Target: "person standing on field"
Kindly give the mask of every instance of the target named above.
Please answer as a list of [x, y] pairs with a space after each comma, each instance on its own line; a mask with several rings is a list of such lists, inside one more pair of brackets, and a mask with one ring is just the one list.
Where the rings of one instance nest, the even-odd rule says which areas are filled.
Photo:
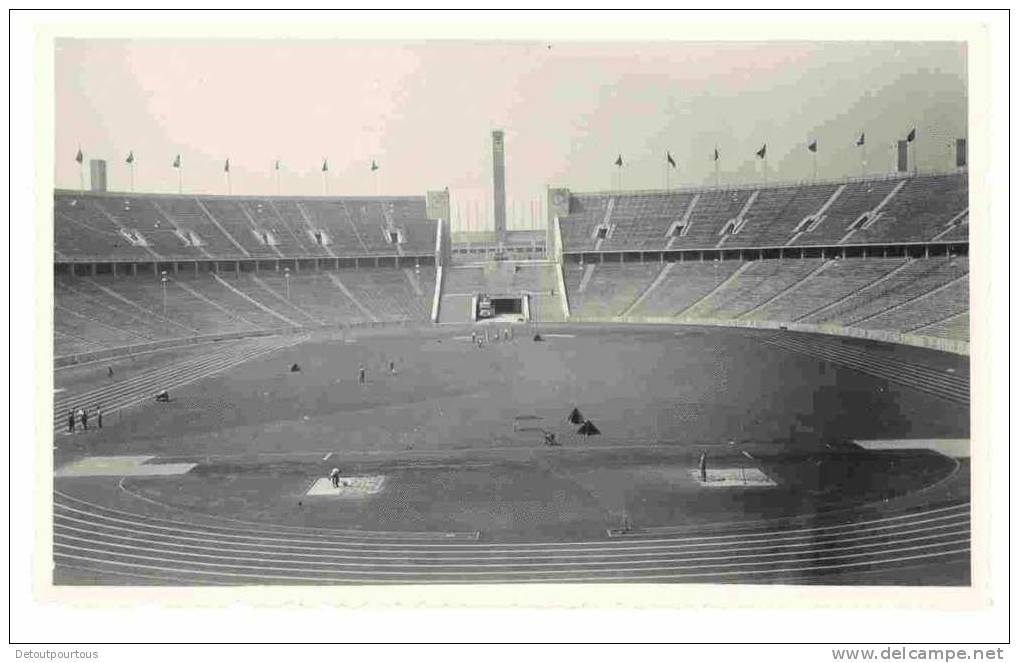
[[360, 364], [358, 372], [358, 381], [361, 386], [366, 385], [366, 372], [365, 368], [363, 364]]
[[68, 415], [68, 433], [75, 433], [75, 414], [73, 409], [70, 409]]
[[702, 483], [706, 483], [707, 479], [707, 462], [706, 458], [707, 456], [706, 451], [702, 451], [699, 460], [699, 469]]
[[96, 414], [97, 424], [98, 429], [103, 429], [103, 417], [101, 407], [97, 405], [95, 410]]

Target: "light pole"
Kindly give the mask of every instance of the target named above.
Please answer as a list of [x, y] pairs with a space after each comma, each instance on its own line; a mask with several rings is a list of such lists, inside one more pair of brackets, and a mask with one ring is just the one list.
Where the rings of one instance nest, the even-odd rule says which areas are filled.
[[165, 318], [166, 315], [166, 289], [168, 281], [167, 273], [165, 270], [161, 272], [162, 306], [162, 313]]
[[285, 285], [286, 297], [289, 302], [290, 299], [290, 271], [289, 267], [285, 267], [284, 270]]

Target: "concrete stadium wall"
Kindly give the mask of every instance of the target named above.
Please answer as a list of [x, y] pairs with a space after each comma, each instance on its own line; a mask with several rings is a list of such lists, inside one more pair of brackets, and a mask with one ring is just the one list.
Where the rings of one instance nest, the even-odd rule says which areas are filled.
[[608, 318], [600, 317], [584, 317], [572, 316], [568, 322], [647, 324], [657, 324], [681, 326], [712, 326], [782, 330], [875, 340], [885, 342], [926, 348], [968, 356], [970, 351], [968, 342], [934, 337], [899, 333], [895, 332], [828, 325], [815, 325], [766, 321], [753, 321], [706, 319], [692, 319], [678, 320], [674, 318], [640, 317], [633, 316]]

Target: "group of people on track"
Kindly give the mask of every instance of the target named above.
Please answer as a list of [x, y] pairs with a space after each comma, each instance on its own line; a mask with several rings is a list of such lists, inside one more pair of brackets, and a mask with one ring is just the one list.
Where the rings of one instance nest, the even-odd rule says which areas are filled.
[[92, 412], [86, 407], [80, 407], [76, 409], [72, 409], [68, 411], [67, 422], [68, 426], [67, 433], [72, 434], [77, 431], [77, 426], [80, 422], [80, 428], [83, 432], [89, 430], [89, 422], [90, 418], [94, 418], [98, 429], [103, 429], [103, 413], [100, 406], [97, 404]]
[[475, 331], [471, 331], [471, 343], [479, 348], [483, 347], [485, 342], [497, 341], [501, 339], [505, 342], [512, 340], [513, 336], [511, 328], [504, 328], [500, 333], [497, 329], [494, 337], [490, 335], [487, 329], [483, 335]]

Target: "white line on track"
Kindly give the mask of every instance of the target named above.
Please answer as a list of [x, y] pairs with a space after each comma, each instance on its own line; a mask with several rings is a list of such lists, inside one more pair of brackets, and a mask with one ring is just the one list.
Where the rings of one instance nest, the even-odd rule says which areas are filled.
[[[257, 556], [237, 559], [270, 559], [274, 557], [319, 558], [338, 560], [364, 560], [373, 564], [385, 561], [414, 562], [430, 562], [438, 566], [463, 566], [462, 562], [507, 560], [516, 563], [526, 560], [539, 560], [538, 566], [554, 566], [565, 564], [548, 560], [599, 560], [649, 558], [653, 561], [669, 558], [696, 560], [710, 559], [775, 557], [824, 553], [871, 548], [884, 548], [922, 541], [953, 539], [951, 543], [968, 540], [968, 523], [962, 522], [954, 525], [926, 528], [917, 532], [925, 536], [904, 536], [876, 542], [868, 542], [872, 537], [850, 537], [828, 542], [810, 542], [741, 549], [737, 549], [730, 545], [719, 545], [712, 549], [696, 549], [686, 551], [679, 549], [649, 552], [637, 548], [637, 552], [583, 554], [507, 555], [414, 555], [403, 553], [385, 555], [375, 551], [350, 551], [332, 546], [259, 546], [255, 544], [234, 543], [230, 546], [204, 545], [145, 539], [135, 536], [100, 532], [93, 529], [55, 523], [55, 538], [141, 550], [151, 550], [187, 555], [196, 550], [217, 553], [213, 555], [202, 554], [197, 556], [221, 556], [225, 553], [238, 553]], [[952, 528], [951, 531], [927, 534], [930, 530]], [[726, 553], [720, 557], [703, 557], [712, 552]], [[588, 561], [581, 564], [606, 564], [612, 562]], [[133, 545], [114, 543], [109, 540], [130, 541]], [[171, 539], [181, 539], [187, 537], [161, 537]], [[90, 536], [79, 536], [68, 532], [77, 533]], [[688, 557], [697, 553], [702, 557]], [[536, 565], [532, 562], [520, 565]], [[174, 552], [171, 548], [183, 549]], [[840, 545], [845, 542], [854, 545]]]
[[[699, 541], [709, 545], [727, 542], [731, 544], [806, 540], [815, 541], [824, 536], [843, 536], [839, 533], [820, 534], [825, 528], [815, 528], [802, 535], [784, 536], [787, 532], [770, 532], [713, 536], [680, 537], [668, 539], [645, 539], [638, 541], [602, 541], [523, 544], [494, 544], [405, 543], [354, 541], [332, 538], [335, 545], [344, 545], [393, 552], [410, 548], [447, 551], [454, 548], [478, 551], [486, 549], [522, 550], [528, 548], [543, 551], [548, 551], [558, 548], [564, 551], [572, 549], [603, 550], [651, 549], [651, 544], [666, 544], [662, 547], [681, 545], [689, 546]], [[267, 536], [263, 533], [253, 534], [254, 530], [232, 530], [246, 532], [246, 534], [232, 534], [198, 526], [164, 526], [94, 514], [60, 504], [54, 504], [57, 508], [79, 514], [82, 518], [55, 513], [54, 518], [113, 529], [155, 535], [162, 531], [174, 535], [191, 534], [235, 542], [251, 540], [265, 544], [272, 542], [287, 544], [315, 544], [329, 542], [327, 537], [311, 538], [277, 537]], [[956, 514], [896, 524], [870, 527], [857, 527], [853, 533], [874, 532], [907, 528], [962, 517]], [[388, 546], [390, 550], [381, 550], [380, 545]], [[846, 528], [848, 524], [831, 528]], [[218, 528], [225, 531], [231, 528]], [[925, 513], [916, 516], [929, 515]]]
[[328, 452], [322, 459], [323, 461], [327, 461], [333, 454], [332, 452]]
[[[783, 574], [790, 575], [812, 572], [840, 570], [873, 565], [873, 560], [825, 565], [811, 565], [773, 569], [640, 575], [596, 576], [560, 578], [559, 581], [586, 582], [674, 580], [699, 577], [728, 577]], [[114, 561], [107, 558], [67, 554], [55, 551], [53, 556], [116, 566], [169, 572], [177, 574], [240, 578], [259, 581], [274, 580], [292, 582], [298, 581], [303, 582], [322, 583], [324, 578], [317, 576], [306, 576], [242, 573], [227, 571], [210, 571]], [[968, 553], [968, 547], [934, 553], [914, 555], [883, 560], [887, 564], [943, 557]], [[460, 580], [455, 577], [432, 581], [418, 577], [414, 583], [474, 583], [478, 580]], [[517, 578], [514, 582], [534, 582], [547, 583], [550, 579]], [[378, 578], [365, 578], [359, 583], [378, 584], [386, 582]], [[388, 582], [400, 584], [408, 582], [401, 579]], [[356, 583], [358, 579], [343, 579], [348, 583]], [[271, 572], [276, 569], [265, 568]]]
[[[641, 543], [673, 543], [677, 541], [714, 540], [728, 540], [750, 536], [767, 536], [773, 538], [775, 534], [806, 534], [817, 537], [819, 532], [830, 532], [843, 529], [854, 529], [858, 531], [890, 528], [870, 526], [897, 523], [892, 528], [939, 521], [954, 517], [968, 517], [969, 502], [915, 512], [838, 524], [783, 530], [779, 532], [763, 532], [759, 531], [692, 537], [684, 535], [653, 539], [640, 539]], [[91, 512], [56, 502], [53, 506], [92, 517], [157, 529], [203, 533], [239, 532], [248, 533], [256, 531], [264, 537], [265, 532], [263, 523], [239, 521], [250, 526], [245, 528], [198, 524], [128, 512], [110, 508], [73, 497], [54, 489], [54, 495], [95, 510]], [[437, 547], [493, 547], [516, 548], [524, 547], [537, 548], [561, 546], [594, 545], [628, 545], [633, 541], [619, 540], [597, 540], [584, 542], [479, 544], [442, 544]], [[329, 535], [305, 531], [310, 528], [299, 528], [302, 534], [309, 537], [336, 541], [355, 533], [358, 540], [364, 540], [373, 534], [381, 538], [387, 535], [410, 533], [391, 532], [331, 531]], [[129, 517], [137, 520], [114, 519], [99, 512]], [[160, 523], [172, 527], [158, 527], [152, 523]], [[284, 534], [290, 532], [274, 532], [274, 534]], [[203, 531], [188, 528], [205, 528]], [[433, 548], [437, 544], [427, 544]]]
[[[342, 564], [326, 565], [320, 562], [321, 567], [304, 569], [287, 566], [275, 566], [182, 560], [172, 557], [123, 553], [85, 547], [73, 548], [55, 541], [54, 548], [70, 549], [75, 552], [97, 553], [120, 559], [134, 559], [157, 562], [184, 563], [192, 567], [238, 569], [251, 569], [259, 571], [277, 571], [281, 572], [310, 571], [325, 574], [346, 574], [382, 577], [389, 576], [511, 576], [583, 573], [610, 573], [619, 571], [613, 568], [600, 571], [595, 569], [529, 569], [505, 568], [506, 564], [494, 565], [499, 570], [467, 570], [443, 571], [426, 568], [418, 568], [408, 571], [373, 569], [366, 570], [346, 568], [340, 570], [328, 569], [321, 566], [350, 566]], [[739, 567], [760, 567], [772, 562], [733, 562], [725, 564], [689, 564], [649, 567], [638, 569], [647, 572], [663, 572], [711, 568], [724, 569]], [[887, 561], [876, 557], [876, 553], [851, 553], [820, 558], [816, 561], [826, 561], [860, 558], [867, 558], [870, 564]], [[944, 546], [945, 544], [910, 546], [887, 552], [892, 553], [923, 551]], [[222, 559], [229, 559], [222, 556], [208, 555]], [[965, 546], [965, 541], [953, 542]]]

